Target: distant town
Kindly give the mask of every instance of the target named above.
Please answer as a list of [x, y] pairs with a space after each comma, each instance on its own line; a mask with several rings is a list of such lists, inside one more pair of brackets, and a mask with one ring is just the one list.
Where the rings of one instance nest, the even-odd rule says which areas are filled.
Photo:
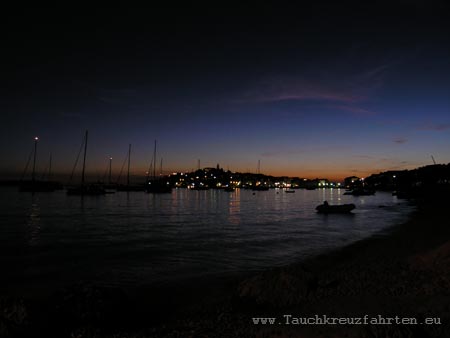
[[343, 184], [339, 182], [333, 182], [325, 178], [317, 178], [312, 180], [307, 178], [280, 176], [278, 177], [258, 173], [242, 173], [225, 170], [218, 165], [215, 167], [208, 167], [191, 172], [186, 173], [182, 172], [175, 172], [165, 177], [173, 187], [195, 189], [226, 188], [226, 187], [250, 189], [257, 188], [296, 188], [339, 187]]
[[[104, 193], [104, 189], [128, 191], [167, 192], [174, 188], [185, 188], [195, 190], [222, 189], [232, 191], [236, 189], [267, 190], [275, 188], [291, 190], [296, 189], [314, 190], [319, 188], [326, 189], [346, 189], [356, 195], [371, 195], [378, 191], [391, 191], [400, 198], [414, 198], [432, 195], [436, 198], [445, 197], [450, 190], [450, 164], [438, 164], [430, 165], [411, 170], [401, 170], [387, 171], [365, 177], [349, 176], [341, 182], [332, 181], [326, 178], [309, 178], [267, 175], [260, 173], [241, 173], [222, 169], [218, 163], [216, 167], [208, 167], [189, 172], [176, 172], [166, 175], [154, 171], [152, 175], [148, 173], [147, 178], [127, 175], [114, 181], [110, 175], [90, 183], [86, 182], [84, 189], [88, 186], [96, 186], [95, 193]], [[0, 185], [19, 185], [22, 191], [50, 191], [63, 189], [65, 185], [69, 192], [71, 185], [78, 184], [75, 179], [68, 184], [50, 179], [50, 175], [39, 180], [33, 174], [30, 180], [27, 176], [20, 180], [0, 181]], [[83, 189], [81, 193], [86, 193]]]
[[310, 179], [298, 177], [277, 176], [279, 177], [255, 173], [242, 173], [227, 171], [219, 166], [200, 169], [192, 172], [186, 173], [181, 172], [173, 173], [164, 177], [174, 187], [198, 189], [219, 188], [231, 187], [238, 188], [253, 188], [257, 187], [303, 189], [329, 188], [340, 188], [353, 189], [363, 187], [369, 187], [373, 189], [388, 191], [400, 190], [404, 191], [423, 186], [438, 185], [450, 185], [450, 164], [435, 164], [411, 170], [403, 170], [389, 171], [373, 174], [365, 178], [364, 177], [350, 176], [345, 178], [343, 182], [332, 181], [326, 178], [320, 178]]

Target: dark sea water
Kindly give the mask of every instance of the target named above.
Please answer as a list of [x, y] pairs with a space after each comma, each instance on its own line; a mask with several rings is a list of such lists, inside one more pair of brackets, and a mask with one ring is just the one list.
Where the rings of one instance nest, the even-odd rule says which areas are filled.
[[[20, 193], [13, 188], [0, 188], [0, 254], [1, 272], [0, 283], [3, 288], [37, 290], [42, 286], [50, 287], [84, 281], [124, 287], [166, 283], [178, 280], [201, 277], [217, 277], [288, 264], [359, 240], [406, 220], [413, 208], [389, 194], [379, 192], [374, 196], [356, 197], [343, 195], [344, 191], [336, 189], [298, 190], [292, 194], [277, 190], [257, 192], [242, 190], [231, 193], [217, 190], [203, 191], [175, 190], [170, 194], [155, 195], [138, 192], [122, 192], [96, 197], [67, 196], [64, 191], [38, 194]], [[326, 199], [331, 204], [355, 203], [357, 207], [353, 215], [323, 215], [315, 213], [315, 207]]]

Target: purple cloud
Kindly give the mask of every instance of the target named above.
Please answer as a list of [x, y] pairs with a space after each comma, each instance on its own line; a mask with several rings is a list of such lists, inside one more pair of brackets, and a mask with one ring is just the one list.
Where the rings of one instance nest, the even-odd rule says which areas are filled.
[[286, 155], [297, 155], [301, 153], [304, 153], [304, 151], [300, 150], [295, 150], [281, 149], [279, 150], [268, 151], [261, 153], [262, 158], [263, 157], [276, 157]]
[[426, 124], [419, 127], [419, 130], [438, 131], [442, 131], [449, 130], [450, 128], [450, 123], [436, 124], [428, 123], [430, 124]]
[[376, 159], [375, 157], [368, 155], [354, 155], [352, 156], [356, 158], [367, 159]]
[[278, 78], [264, 81], [258, 84], [256, 88], [249, 91], [243, 96], [243, 101], [264, 102], [271, 102], [291, 100], [313, 100], [332, 101], [348, 103], [357, 102], [365, 98], [346, 88], [334, 88], [331, 86], [322, 84], [316, 81], [311, 81], [306, 79], [300, 78], [295, 79], [291, 78]]
[[372, 111], [362, 108], [352, 105], [339, 105], [330, 107], [340, 110], [349, 112], [355, 115], [361, 116], [375, 115], [376, 113]]
[[354, 104], [366, 100], [371, 97], [378, 88], [383, 85], [387, 64], [355, 74], [338, 74], [331, 72], [319, 72], [308, 77], [303, 75], [295, 76], [283, 76], [271, 77], [264, 79], [245, 92], [239, 101], [244, 102], [273, 102], [291, 100], [317, 100], [344, 103], [339, 107], [357, 114], [372, 114], [372, 112], [353, 105]]
[[391, 141], [397, 144], [403, 144], [407, 142], [408, 140], [402, 137], [399, 137], [395, 138]]

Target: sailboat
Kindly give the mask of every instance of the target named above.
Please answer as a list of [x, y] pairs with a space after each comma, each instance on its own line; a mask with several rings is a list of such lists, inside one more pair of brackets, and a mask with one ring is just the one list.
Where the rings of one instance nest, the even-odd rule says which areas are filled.
[[[48, 169], [47, 177], [45, 183], [50, 189], [53, 189], [50, 191], [57, 190], [61, 190], [63, 189], [63, 185], [62, 183], [57, 181], [51, 180], [52, 176], [52, 154], [50, 153]], [[43, 174], [43, 180], [44, 178], [45, 174], [44, 176]]]
[[142, 184], [138, 185], [131, 185], [130, 182], [130, 171], [131, 151], [131, 144], [129, 144], [129, 148], [127, 158], [128, 162], [127, 175], [127, 180], [126, 185], [120, 184], [117, 185], [117, 191], [144, 191], [144, 187]]
[[[85, 184], [85, 170], [87, 150], [88, 134], [87, 129], [85, 133], [84, 144], [84, 150], [83, 163], [81, 180], [81, 184], [76, 186], [68, 187], [67, 192], [68, 195], [104, 195], [106, 192], [102, 186], [97, 184]], [[77, 160], [78, 162], [78, 157]]]
[[172, 188], [169, 181], [164, 180], [160, 178], [162, 177], [156, 178], [156, 153], [157, 141], [155, 140], [154, 150], [153, 163], [153, 174], [152, 179], [148, 179], [146, 185], [146, 192], [149, 193], [170, 193], [172, 192]]
[[33, 154], [33, 164], [32, 175], [31, 180], [21, 180], [19, 186], [19, 192], [52, 192], [57, 189], [59, 189], [63, 186], [58, 182], [50, 181], [51, 173], [51, 165], [52, 157], [50, 154], [49, 170], [48, 177], [46, 181], [36, 179], [36, 166], [37, 150], [37, 146], [39, 138], [35, 136], [34, 141], [34, 145], [32, 153], [31, 153], [22, 177], [24, 176], [28, 167], [29, 161]]
[[[108, 167], [107, 172], [108, 170], [108, 176], [107, 183], [103, 183], [103, 188], [107, 191], [105, 192], [109, 194], [114, 193], [117, 188], [117, 184], [113, 183], [112, 180], [112, 157], [109, 157], [108, 160]], [[106, 176], [106, 170], [105, 172], [104, 179]]]
[[[252, 188], [253, 191], [265, 191], [269, 190], [269, 187], [266, 182], [262, 182], [255, 180], [255, 181]], [[258, 160], [257, 175], [258, 176], [261, 178], [263, 177], [260, 170], [260, 160]]]

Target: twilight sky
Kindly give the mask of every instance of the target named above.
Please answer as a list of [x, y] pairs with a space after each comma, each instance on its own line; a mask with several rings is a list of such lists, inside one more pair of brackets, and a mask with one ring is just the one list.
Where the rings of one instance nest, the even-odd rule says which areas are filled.
[[413, 168], [432, 163], [430, 154], [440, 163], [450, 163], [450, 22], [446, 1], [376, 1], [372, 4], [316, 1], [307, 5], [284, 5], [280, 2], [256, 7], [244, 6], [185, 7], [117, 8], [48, 8], [9, 10], [2, 23], [1, 103], [0, 174], [6, 176], [23, 170], [32, 147], [34, 136], [39, 136], [38, 170], [44, 171], [51, 151], [56, 172], [71, 172], [85, 129], [90, 133], [87, 168], [92, 174], [103, 175], [111, 155], [116, 174], [120, 169], [129, 145], [133, 143], [132, 170], [134, 175], [145, 174], [152, 156], [154, 139], [158, 140], [158, 157], [163, 156], [165, 172], [195, 170], [199, 158], [203, 167], [219, 165], [234, 171], [256, 171], [258, 159], [265, 174], [338, 179], [351, 175], [364, 176], [386, 170]]

